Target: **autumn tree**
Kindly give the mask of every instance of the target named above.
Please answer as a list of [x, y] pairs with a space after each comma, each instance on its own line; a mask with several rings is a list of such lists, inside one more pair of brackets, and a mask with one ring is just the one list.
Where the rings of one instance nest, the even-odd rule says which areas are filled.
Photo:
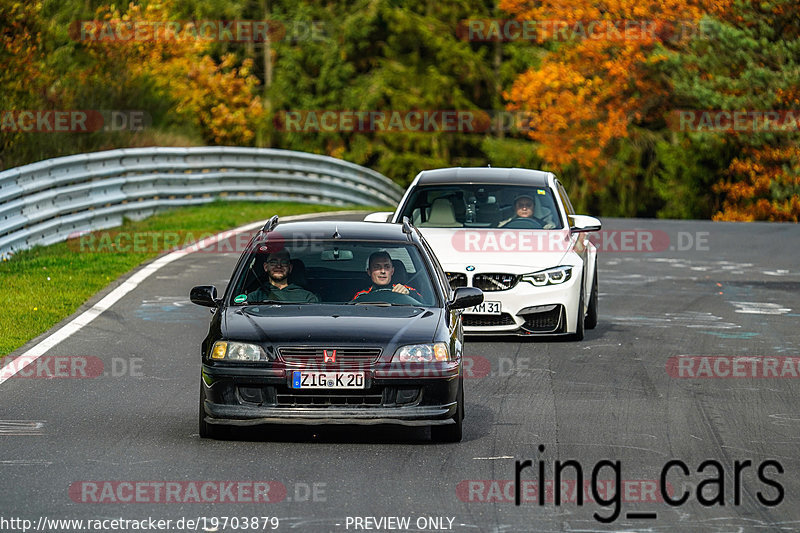
[[723, 131], [682, 132], [675, 145], [688, 154], [718, 154], [718, 167], [707, 173], [710, 189], [720, 197], [720, 203], [711, 214], [715, 220], [749, 220], [796, 221], [800, 218], [800, 90], [800, 4], [785, 0], [761, 2], [737, 0], [728, 11], [718, 17], [703, 19], [703, 33], [680, 52], [671, 53], [667, 64], [671, 65], [674, 99], [684, 107], [730, 112], [752, 117], [736, 127]]
[[197, 30], [186, 21], [178, 21], [180, 30], [175, 39], [164, 30], [158, 33], [156, 25], [152, 38], [137, 40], [108, 40], [104, 38], [104, 28], [118, 28], [121, 24], [152, 21], [168, 21], [174, 19], [170, 4], [166, 2], [143, 7], [132, 3], [125, 12], [106, 7], [98, 9], [95, 19], [101, 22], [94, 30], [94, 39], [85, 40], [86, 49], [93, 61], [84, 74], [98, 82], [102, 79], [113, 86], [130, 81], [131, 87], [140, 86], [151, 87], [167, 101], [174, 103], [170, 120], [191, 123], [198, 128], [205, 144], [244, 145], [252, 144], [262, 113], [261, 101], [257, 96], [259, 81], [252, 73], [252, 60], [245, 60], [238, 65], [234, 54], [226, 54], [217, 61], [208, 54], [209, 41], [197, 37]]
[[[46, 96], [50, 79], [49, 72], [43, 68], [46, 55], [44, 29], [40, 21], [39, 13], [42, 7], [40, 2], [13, 2], [1, 1], [0, 6], [0, 111], [6, 113], [20, 110], [35, 109]], [[27, 133], [14, 130], [3, 125], [0, 131], [0, 169], [16, 164], [14, 148], [22, 143]]]
[[538, 145], [538, 150], [548, 167], [565, 173], [581, 208], [591, 205], [594, 211], [628, 216], [652, 214], [658, 207], [655, 180], [658, 166], [655, 157], [659, 131], [664, 129], [664, 116], [672, 104], [670, 80], [657, 67], [666, 59], [665, 50], [682, 46], [687, 29], [693, 28], [704, 14], [723, 10], [726, 2], [706, 0], [672, 0], [660, 3], [619, 1], [589, 2], [581, 0], [531, 2], [522, 0], [501, 0], [500, 6], [521, 21], [558, 21], [566, 26], [566, 32], [545, 34], [544, 39], [558, 39], [539, 65], [519, 76], [506, 94], [511, 109], [532, 110], [536, 116], [531, 137]]
[[[284, 41], [275, 44], [275, 74], [271, 94], [275, 110], [350, 110], [363, 111], [462, 110], [489, 111], [501, 108], [501, 88], [512, 80], [526, 62], [518, 57], [525, 53], [516, 45], [507, 46], [496, 63], [494, 44], [470, 42], [457, 32], [458, 27], [465, 19], [495, 16], [495, 8], [475, 0], [459, 3], [434, 3], [418, 0], [402, 3], [360, 0], [356, 2], [333, 2], [304, 9], [272, 1], [273, 11], [289, 19], [321, 21], [324, 29], [323, 39], [296, 43]], [[398, 131], [288, 132], [275, 131], [277, 146], [329, 154], [372, 167], [405, 185], [422, 169], [456, 165], [507, 164], [525, 166], [535, 157], [525, 142], [511, 136], [502, 139], [491, 131], [479, 133]]]

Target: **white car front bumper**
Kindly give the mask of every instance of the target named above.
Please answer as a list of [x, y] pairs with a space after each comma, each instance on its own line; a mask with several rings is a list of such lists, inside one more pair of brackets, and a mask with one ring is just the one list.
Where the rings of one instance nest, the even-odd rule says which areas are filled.
[[[582, 274], [582, 265], [576, 265], [569, 280], [557, 285], [535, 286], [528, 282], [520, 280], [511, 289], [499, 291], [484, 290], [484, 302], [500, 302], [500, 314], [476, 314], [465, 308], [462, 317], [465, 334], [518, 334], [522, 335], [541, 334], [546, 335], [576, 333]], [[475, 272], [467, 275], [467, 286], [473, 286]]]

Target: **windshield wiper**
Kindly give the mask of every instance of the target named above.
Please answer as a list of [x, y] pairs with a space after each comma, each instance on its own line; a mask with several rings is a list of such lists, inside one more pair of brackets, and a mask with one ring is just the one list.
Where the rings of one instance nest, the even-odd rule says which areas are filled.
[[421, 304], [399, 303], [381, 302], [356, 302], [352, 301], [345, 304], [348, 305], [370, 305], [388, 307], [394, 306], [411, 307], [423, 308], [424, 306]]
[[288, 305], [306, 305], [312, 302], [295, 302], [283, 300], [264, 300], [260, 301], [247, 302], [243, 304], [243, 307], [250, 307], [260, 305], [271, 305], [275, 304]]

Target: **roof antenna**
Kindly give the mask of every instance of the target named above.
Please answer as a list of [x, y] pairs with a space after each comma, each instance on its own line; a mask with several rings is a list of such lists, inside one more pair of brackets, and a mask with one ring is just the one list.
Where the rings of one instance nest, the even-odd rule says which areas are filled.
[[491, 164], [489, 163], [487, 163], [487, 167], [490, 168], [491, 168]]
[[332, 238], [337, 239], [341, 238], [341, 236], [338, 230], [338, 224], [335, 226], [335, 230], [332, 236]]

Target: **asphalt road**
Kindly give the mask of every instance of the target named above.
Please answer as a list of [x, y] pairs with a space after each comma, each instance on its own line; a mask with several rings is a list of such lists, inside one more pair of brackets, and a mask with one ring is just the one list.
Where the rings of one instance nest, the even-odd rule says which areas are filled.
[[[85, 327], [49, 351], [42, 361], [88, 362], [88, 379], [63, 378], [15, 377], [0, 385], [0, 530], [22, 530], [23, 525], [56, 532], [78, 530], [75, 524], [49, 524], [41, 518], [84, 520], [83, 527], [111, 531], [113, 519], [173, 520], [164, 531], [223, 531], [210, 517], [229, 517], [225, 531], [393, 531], [678, 531], [683, 532], [800, 531], [800, 382], [796, 358], [800, 357], [800, 229], [797, 225], [713, 223], [607, 219], [600, 258], [600, 322], [580, 343], [549, 339], [469, 338], [466, 347], [471, 378], [466, 381], [465, 441], [454, 445], [431, 445], [425, 429], [337, 427], [246, 429], [227, 441], [201, 440], [197, 433], [199, 344], [206, 332], [210, 311], [188, 303], [189, 288], [198, 284], [226, 285], [236, 254], [190, 254], [167, 265]], [[588, 497], [578, 506], [574, 483], [564, 482], [559, 506], [550, 491], [541, 505], [533, 490], [541, 462], [549, 489], [558, 465], [568, 480], [581, 468]], [[731, 375], [750, 372], [751, 359], [734, 368], [731, 356], [765, 357], [777, 362], [777, 372], [763, 379]], [[689, 495], [679, 507], [659, 501], [660, 472], [673, 460], [686, 464], [668, 469], [668, 495]], [[514, 504], [515, 463], [531, 459], [532, 467], [522, 469], [521, 505]], [[618, 511], [615, 521], [604, 525], [594, 516], [611, 517]], [[135, 531], [131, 523], [116, 523], [118, 530]], [[209, 517], [197, 524], [176, 521]], [[203, 504], [205, 495], [222, 501]], [[638, 229], [649, 233], [611, 233]]]

